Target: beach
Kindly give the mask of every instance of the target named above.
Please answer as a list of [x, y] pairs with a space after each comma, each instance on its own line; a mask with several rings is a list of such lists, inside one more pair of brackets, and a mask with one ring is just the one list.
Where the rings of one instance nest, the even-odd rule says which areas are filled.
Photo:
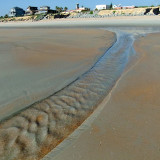
[[0, 32], [1, 36], [0, 43], [1, 41], [0, 48], [1, 51], [0, 70], [1, 73], [0, 78], [1, 89], [0, 94], [0, 121], [18, 111], [23, 109], [33, 103], [45, 98], [61, 89], [76, 79], [85, 72], [91, 68], [93, 64], [97, 61], [99, 57], [103, 55], [105, 51], [111, 46], [114, 41], [114, 34], [107, 31], [90, 29], [54, 29], [32, 28], [26, 29], [22, 28], [18, 29], [11, 28], [9, 29], [1, 29]]
[[[60, 20], [48, 22], [18, 23], [8, 23], [0, 25], [6, 39], [7, 43], [14, 44], [12, 49], [4, 47], [5, 52], [12, 51], [17, 68], [20, 68], [19, 75], [26, 70], [29, 72], [25, 75], [33, 78], [28, 85], [40, 95], [33, 96], [32, 101], [25, 103], [22, 100], [19, 106], [13, 107], [12, 113], [8, 106], [2, 107], [6, 114], [2, 120], [6, 118], [10, 113], [9, 119], [0, 124], [0, 153], [1, 157], [11, 159], [33, 159], [56, 160], [67, 159], [71, 160], [80, 159], [86, 160], [91, 159], [95, 160], [107, 158], [113, 160], [151, 159], [158, 160], [159, 156], [158, 132], [159, 112], [158, 106], [159, 102], [158, 98], [159, 92], [159, 51], [159, 27], [160, 22], [159, 17], [142, 17], [122, 18], [117, 17], [109, 19], [89, 20]], [[13, 39], [6, 37], [5, 30], [9, 31], [13, 29], [18, 31], [20, 39], [15, 44], [15, 35], [9, 34]], [[43, 83], [41, 83], [42, 87], [37, 87], [37, 82], [42, 79]], [[38, 80], [34, 80], [34, 76], [37, 78], [38, 71], [40, 74]], [[11, 67], [13, 67], [9, 60], [7, 59]], [[48, 81], [48, 86], [43, 87]], [[51, 80], [46, 78], [52, 76]], [[26, 81], [23, 78], [22, 84]], [[46, 89], [51, 87], [51, 91]], [[58, 72], [60, 75], [55, 76]], [[32, 40], [36, 41], [36, 45]], [[48, 80], [45, 81], [43, 77]], [[34, 94], [27, 94], [32, 96]], [[26, 98], [26, 94], [23, 99]]]
[[150, 160], [150, 159], [157, 160], [160, 158], [159, 149], [159, 119], [160, 121], [159, 113], [159, 96], [160, 88], [159, 83], [160, 79], [159, 72], [159, 40], [160, 34], [150, 34], [135, 41], [134, 47], [139, 57], [137, 61], [131, 67], [127, 68], [107, 98], [99, 105], [100, 111], [97, 110], [92, 121], [88, 120], [80, 127], [78, 131], [61, 145], [54, 152], [44, 159], [50, 159], [50, 157], [55, 155], [54, 160], [60, 160], [64, 158], [67, 160], [82, 159], [86, 160], [91, 159], [95, 160], [99, 159], [104, 160], [108, 159], [113, 160], [143, 160], [141, 159]]

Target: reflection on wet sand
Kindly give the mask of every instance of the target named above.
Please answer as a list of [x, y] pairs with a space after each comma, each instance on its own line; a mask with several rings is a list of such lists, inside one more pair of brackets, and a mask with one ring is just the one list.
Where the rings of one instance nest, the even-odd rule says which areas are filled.
[[94, 110], [103, 99], [110, 91], [119, 77], [122, 73], [126, 64], [127, 64], [129, 55], [131, 54], [132, 48], [133, 39], [127, 34], [119, 34], [117, 41], [111, 49], [102, 56], [98, 62], [86, 73], [79, 78], [74, 82], [60, 91], [46, 99], [33, 105], [29, 108], [21, 112], [12, 118], [1, 124], [0, 134], [1, 148], [1, 157], [6, 157], [12, 159], [16, 158], [27, 159], [38, 159], [42, 157], [50, 151], [65, 138], [85, 120]]

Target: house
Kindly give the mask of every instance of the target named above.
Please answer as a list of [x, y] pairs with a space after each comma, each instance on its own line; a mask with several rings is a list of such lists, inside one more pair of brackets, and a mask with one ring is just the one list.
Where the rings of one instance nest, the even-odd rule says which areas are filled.
[[119, 10], [117, 9], [122, 9], [122, 8], [121, 4], [117, 5], [112, 5], [114, 6], [111, 8], [116, 9]]
[[47, 12], [51, 9], [50, 8], [49, 6], [43, 6], [41, 7], [40, 8], [40, 9], [38, 13], [49, 13]]
[[110, 9], [110, 5], [96, 5], [96, 9], [101, 10], [105, 10]]
[[80, 7], [82, 8], [76, 9], [76, 12], [89, 11], [90, 11], [90, 8], [84, 7]]
[[28, 15], [34, 15], [37, 11], [38, 13], [38, 8], [36, 7], [29, 6], [26, 11], [25, 14]]
[[17, 7], [13, 7], [13, 9], [12, 7], [9, 13], [9, 17], [13, 17], [24, 16], [25, 12], [22, 8]]
[[113, 5], [113, 9], [134, 9], [136, 7], [134, 5], [130, 6], [121, 6], [121, 4], [117, 5]]
[[79, 7], [79, 4], [76, 4], [76, 8], [75, 12], [76, 12], [89, 11], [90, 9], [86, 7], [81, 6], [83, 7]]
[[133, 5], [131, 6], [124, 6], [121, 8], [126, 9], [134, 9], [136, 7]]
[[58, 11], [50, 9], [50, 7], [48, 6], [42, 6], [42, 8], [41, 6], [39, 10], [36, 14], [46, 13], [44, 14], [53, 13], [58, 13]]

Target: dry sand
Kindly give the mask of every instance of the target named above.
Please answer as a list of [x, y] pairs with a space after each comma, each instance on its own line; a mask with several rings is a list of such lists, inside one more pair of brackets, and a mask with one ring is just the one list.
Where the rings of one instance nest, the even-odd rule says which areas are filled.
[[83, 73], [88, 70], [114, 41], [114, 34], [110, 32], [102, 30], [86, 29], [69, 29], [35, 28], [11, 28], [7, 29], [0, 29], [0, 75], [0, 83], [1, 87], [0, 94], [0, 120], [21, 109], [36, 101], [46, 97], [50, 95], [59, 90], [70, 83]]
[[91, 160], [89, 159], [96, 160], [109, 160], [160, 160], [160, 146], [159, 133], [160, 111], [159, 107], [160, 101], [159, 97], [160, 93], [160, 67], [160, 52], [159, 54], [160, 46], [160, 34], [150, 34], [145, 37], [143, 37], [137, 40], [134, 45], [136, 50], [139, 54], [140, 58], [128, 71], [126, 71], [116, 86], [111, 93], [111, 98], [102, 104], [102, 105], [106, 104], [101, 112], [91, 125], [91, 127], [87, 128], [76, 140], [74, 139], [71, 140], [72, 142], [60, 151], [53, 159], [58, 160], [63, 160], [61, 159], [70, 160]]
[[110, 27], [116, 26], [120, 27], [121, 26], [131, 26], [129, 27], [139, 26], [143, 27], [150, 26], [159, 26], [160, 24], [160, 17], [159, 15], [157, 16], [120, 16], [101, 18], [82, 18], [64, 19], [46, 20], [44, 20], [36, 22], [14, 22], [0, 23], [0, 27], [4, 28], [5, 27], [33, 27], [40, 26], [57, 27], [61, 28], [68, 27], [105, 27], [112, 26]]

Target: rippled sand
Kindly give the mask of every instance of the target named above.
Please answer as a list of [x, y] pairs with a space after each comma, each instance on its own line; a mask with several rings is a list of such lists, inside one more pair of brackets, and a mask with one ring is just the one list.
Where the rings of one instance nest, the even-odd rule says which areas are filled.
[[54, 93], [70, 83], [86, 71], [92, 67], [92, 66], [105, 51], [114, 41], [114, 33], [102, 30], [92, 29], [66, 29], [44, 28], [12, 28], [4, 29], [0, 28], [0, 87], [0, 120], [1, 120], [15, 112], [22, 109], [31, 104]]
[[108, 100], [100, 105], [99, 107], [103, 107], [101, 112], [84, 132], [78, 136], [76, 140], [74, 139], [70, 140], [70, 144], [57, 153], [51, 154], [46, 156], [45, 160], [51, 159], [52, 156], [56, 156], [52, 159], [60, 160], [64, 158], [67, 160], [86, 160], [90, 159], [95, 160], [99, 159], [104, 160], [108, 159], [111, 160], [143, 160], [141, 159], [149, 160], [153, 159], [158, 160], [160, 159], [159, 144], [159, 133], [160, 111], [159, 109], [160, 101], [159, 97], [160, 93], [160, 77], [159, 73], [160, 69], [160, 33], [153, 33], [155, 34], [150, 34], [135, 41], [134, 46], [136, 50], [138, 58], [136, 62], [127, 69], [112, 91]]
[[[131, 145], [139, 147], [139, 143], [144, 149], [144, 154], [147, 150], [144, 145], [143, 138], [144, 130], [142, 128], [147, 121], [143, 121], [142, 125], [138, 128], [136, 132], [136, 128], [132, 127], [132, 121], [139, 112], [133, 115], [133, 112], [129, 112], [128, 108], [133, 104], [133, 110], [135, 107], [135, 111], [140, 111], [137, 107], [140, 103], [136, 100], [140, 97], [135, 95], [136, 98], [131, 101], [132, 97], [132, 92], [128, 92], [122, 89], [122, 91], [120, 86], [129, 88], [132, 81], [136, 84], [131, 87], [131, 91], [139, 84], [134, 82], [141, 82], [137, 89], [143, 85], [142, 79], [146, 77], [142, 74], [145, 70], [146, 64], [150, 64], [150, 61], [144, 61], [144, 54], [135, 54], [133, 47], [134, 38], [137, 38], [138, 32], [135, 34], [121, 30], [117, 32], [117, 41], [99, 60], [91, 69], [63, 89], [47, 98], [32, 105], [27, 109], [20, 112], [14, 116], [0, 124], [0, 155], [2, 159], [40, 159], [57, 146], [61, 142], [67, 137], [90, 116], [97, 107], [110, 92], [117, 81], [120, 78], [118, 85], [122, 83], [122, 85], [115, 87], [107, 104], [100, 115], [93, 124], [91, 129], [89, 129], [77, 139], [76, 143], [70, 145], [56, 157], [56, 160], [61, 159], [84, 159], [105, 159], [107, 156], [111, 159], [117, 159], [119, 158], [128, 160], [132, 156], [136, 159], [139, 155], [138, 148], [136, 153], [134, 156], [135, 150], [134, 151]], [[136, 51], [141, 50], [142, 40], [138, 40], [135, 44]], [[133, 72], [134, 68], [139, 65], [141, 60], [144, 67], [138, 69]], [[127, 82], [125, 79], [130, 72], [133, 78], [135, 76], [135, 81], [130, 78]], [[128, 66], [128, 61], [135, 56], [138, 57]], [[43, 159], [53, 159], [52, 152]], [[152, 40], [145, 43], [144, 49], [152, 42], [156, 42]], [[140, 123], [139, 119], [140, 117], [136, 117], [137, 127]], [[139, 80], [135, 73], [140, 72], [139, 76], [143, 76]], [[153, 133], [151, 131], [148, 138], [151, 138]], [[123, 75], [124, 79], [121, 76], [124, 70], [126, 75]], [[132, 133], [138, 133], [133, 135], [133, 140], [132, 142]], [[151, 116], [155, 121], [156, 116]], [[141, 133], [139, 137], [139, 129], [141, 129]], [[147, 114], [142, 115], [147, 118]], [[110, 46], [113, 42], [113, 38], [110, 44]], [[154, 60], [158, 60], [157, 56]], [[122, 96], [126, 96], [124, 100]], [[143, 106], [147, 106], [145, 102]], [[120, 92], [115, 91], [120, 89]], [[125, 108], [125, 115], [123, 108]], [[158, 35], [156, 41], [158, 41]], [[149, 47], [146, 51], [149, 51]]]
[[[82, 76], [80, 76], [77, 80], [60, 91], [45, 99], [33, 104], [27, 109], [9, 118], [9, 120], [3, 122], [0, 126], [0, 155], [2, 159], [37, 159], [41, 158], [51, 150], [65, 138], [93, 112], [95, 107], [99, 104], [105, 95], [109, 92], [117, 78], [121, 74], [123, 66], [119, 68], [116, 64], [112, 68], [110, 67], [111, 60], [115, 63], [122, 61], [122, 57], [118, 59], [114, 56], [109, 54], [102, 57], [94, 67]], [[57, 34], [54, 41], [46, 42], [43, 39], [43, 46], [39, 41], [40, 37], [44, 37], [47, 34], [43, 32], [44, 36], [41, 35], [42, 29], [38, 30], [39, 35], [30, 34], [30, 29], [26, 31], [22, 28], [20, 34], [24, 35], [23, 30], [27, 36], [21, 38], [27, 40], [23, 41], [17, 40], [16, 45], [12, 42], [13, 46], [12, 53], [15, 57], [16, 62], [26, 67], [31, 67], [33, 70], [37, 68], [41, 71], [42, 65], [47, 65], [49, 68], [55, 60], [57, 64], [52, 68], [48, 69], [54, 69], [58, 72], [62, 66], [65, 71], [67, 66], [73, 67], [72, 72], [76, 71], [73, 64], [79, 62], [82, 66], [81, 59], [82, 59], [92, 65], [95, 60], [94, 54], [97, 55], [103, 52], [113, 44], [115, 40], [115, 35], [114, 33], [102, 30], [82, 30], [78, 29], [66, 30], [54, 30], [55, 35], [51, 29], [47, 30], [49, 32], [47, 36], [48, 39]], [[114, 70], [118, 73], [110, 76], [107, 76]], [[3, 107], [5, 113], [9, 113], [8, 108]], [[13, 107], [12, 112], [16, 113], [17, 109]], [[36, 43], [36, 53], [34, 53], [35, 44], [32, 41]], [[65, 75], [62, 75], [62, 80], [65, 81]], [[45, 50], [44, 46], [48, 46], [49, 49]], [[31, 81], [31, 83], [38, 83], [38, 81]], [[111, 56], [109, 62], [107, 56]], [[126, 48], [120, 45], [123, 50]], [[103, 71], [107, 73], [103, 76]], [[55, 80], [52, 83], [54, 87]], [[33, 75], [28, 73], [30, 77]], [[31, 38], [27, 39], [29, 35]], [[100, 46], [102, 49], [98, 50]], [[60, 44], [64, 41], [63, 45]], [[31, 55], [30, 51], [33, 51]], [[27, 59], [28, 56], [31, 59]], [[20, 35], [18, 38], [21, 39]], [[80, 44], [80, 46], [76, 45]], [[116, 53], [118, 57], [118, 53]]]

